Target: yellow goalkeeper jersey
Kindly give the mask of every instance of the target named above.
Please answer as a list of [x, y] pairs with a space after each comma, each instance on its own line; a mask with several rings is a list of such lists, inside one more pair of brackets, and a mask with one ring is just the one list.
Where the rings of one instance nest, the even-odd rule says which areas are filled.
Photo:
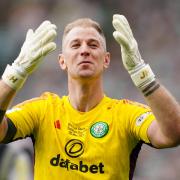
[[147, 132], [148, 127], [155, 118], [152, 113], [149, 107], [139, 103], [124, 99], [120, 100], [108, 98], [106, 95], [97, 106], [88, 112], [80, 112], [74, 109], [69, 102], [68, 96], [64, 96], [61, 98], [55, 94], [47, 92], [39, 97], [29, 100], [17, 105], [7, 112], [6, 115], [13, 123], [17, 129], [16, 133], [13, 140], [33, 135], [34, 139], [35, 158], [34, 171], [34, 179], [37, 180], [93, 180], [125, 180], [132, 179], [135, 164], [142, 142], [149, 143]]

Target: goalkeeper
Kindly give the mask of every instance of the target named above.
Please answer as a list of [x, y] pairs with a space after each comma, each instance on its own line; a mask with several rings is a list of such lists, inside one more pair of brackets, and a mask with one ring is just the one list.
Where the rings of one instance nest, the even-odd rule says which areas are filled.
[[121, 48], [122, 60], [125, 68], [128, 72], [133, 82], [142, 93], [148, 105], [149, 106], [125, 99], [112, 99], [104, 94], [102, 82], [104, 70], [109, 67], [110, 61], [110, 54], [106, 49], [106, 41], [102, 30], [98, 23], [88, 18], [79, 19], [67, 25], [64, 31], [62, 42], [62, 52], [59, 56], [59, 64], [62, 70], [66, 71], [68, 78], [68, 95], [61, 97], [53, 93], [45, 92], [39, 97], [26, 101], [7, 110], [10, 103], [17, 91], [21, 88], [28, 77], [39, 65], [43, 60], [44, 57], [56, 48], [54, 41], [56, 34], [56, 26], [48, 21], [43, 22], [35, 31], [30, 29], [27, 33], [26, 39], [22, 47], [20, 54], [14, 62], [5, 69], [0, 82], [0, 139], [1, 143], [8, 143], [29, 136], [33, 139], [35, 152], [34, 175], [35, 180], [77, 179], [81, 180], [86, 179], [112, 179], [125, 180], [132, 179], [136, 161], [139, 152], [142, 144], [145, 143], [157, 148], [167, 148], [179, 145], [180, 141], [180, 109], [179, 105], [171, 94], [157, 81], [155, 76], [149, 65], [145, 63], [140, 54], [137, 43], [133, 36], [131, 29], [126, 18], [122, 15], [114, 15], [112, 23], [115, 29], [113, 36]]

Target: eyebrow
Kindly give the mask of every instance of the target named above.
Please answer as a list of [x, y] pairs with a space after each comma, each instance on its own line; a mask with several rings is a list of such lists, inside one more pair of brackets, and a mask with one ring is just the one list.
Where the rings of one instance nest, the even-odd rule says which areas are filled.
[[[97, 39], [91, 38], [88, 40], [93, 41], [99, 44], [100, 46], [100, 43], [106, 52], [106, 43], [103, 38], [102, 41]], [[67, 44], [72, 45], [74, 43], [80, 43], [78, 42], [82, 39], [78, 38], [76, 38], [74, 39], [69, 42], [67, 42]], [[65, 44], [64, 43], [63, 41], [63, 45], [62, 50], [63, 50]]]
[[[91, 38], [86, 41], [91, 42], [95, 42], [99, 44], [101, 44], [101, 42], [96, 39]], [[79, 42], [82, 40], [80, 39], [75, 39], [71, 41], [70, 44], [74, 43]]]
[[101, 42], [95, 39], [89, 39], [89, 42], [95, 42], [99, 44], [101, 44]]

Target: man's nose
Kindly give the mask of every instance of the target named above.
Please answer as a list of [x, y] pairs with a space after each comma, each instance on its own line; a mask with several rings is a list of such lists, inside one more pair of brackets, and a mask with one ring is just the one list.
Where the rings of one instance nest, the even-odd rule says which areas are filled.
[[84, 43], [81, 47], [81, 54], [80, 52], [81, 56], [89, 56], [90, 54], [88, 46], [85, 44]]

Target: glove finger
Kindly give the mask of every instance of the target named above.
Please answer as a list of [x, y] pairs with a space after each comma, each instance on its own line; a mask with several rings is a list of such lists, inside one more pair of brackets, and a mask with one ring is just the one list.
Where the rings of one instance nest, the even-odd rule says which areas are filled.
[[29, 29], [26, 34], [26, 40], [24, 41], [31, 39], [33, 35], [33, 30], [31, 29]]
[[128, 21], [125, 16], [117, 14], [116, 14], [114, 15], [113, 16], [113, 20], [117, 20], [121, 22], [123, 24], [125, 24], [123, 25], [129, 27], [126, 29], [130, 32], [129, 33], [133, 35]]
[[116, 14], [114, 15], [113, 16], [113, 25], [116, 30], [123, 31], [126, 35], [127, 37], [128, 35], [128, 39], [132, 39], [134, 38], [133, 35], [132, 31], [128, 22], [125, 16]]
[[35, 33], [38, 33], [43, 30], [49, 25], [51, 24], [51, 22], [47, 20], [45, 21], [43, 21], [40, 25], [35, 31]]
[[49, 43], [40, 48], [38, 51], [33, 53], [33, 59], [35, 59], [31, 62], [38, 61], [39, 58], [45, 56], [49, 53], [55, 50], [56, 48], [56, 43], [53, 42], [49, 42]]
[[55, 24], [51, 24], [48, 20], [47, 24], [46, 21], [40, 28], [35, 31], [35, 35], [38, 36], [42, 35], [46, 32], [52, 29], [56, 30], [57, 28]]
[[130, 26], [128, 21], [127, 20], [125, 16], [121, 15], [121, 21], [123, 25], [124, 23], [124, 27], [125, 26], [127, 31], [128, 31], [132, 38], [133, 36], [133, 34]]
[[46, 35], [45, 33], [45, 36], [41, 38], [43, 39], [38, 40], [38, 42], [33, 46], [33, 50], [35, 51], [44, 46], [48, 43], [54, 40], [57, 34], [55, 30], [53, 30], [49, 31]]
[[[51, 25], [47, 27], [42, 31], [37, 34], [36, 35], [33, 40], [32, 43], [35, 44], [40, 42], [38, 41], [40, 41], [45, 38], [49, 36], [53, 36], [52, 37], [53, 40], [56, 36], [57, 35], [56, 30], [54, 27], [54, 25]], [[45, 40], [44, 42], [46, 42]]]
[[57, 35], [56, 31], [54, 30], [52, 30], [48, 32], [41, 40], [41, 45], [47, 44], [49, 42], [54, 40]]
[[130, 26], [125, 16], [117, 14], [116, 14], [114, 15], [113, 16], [113, 20], [117, 20], [124, 24], [124, 25], [128, 25], [130, 28]]
[[113, 34], [114, 37], [117, 42], [126, 49], [129, 50], [130, 49], [128, 40], [122, 33], [118, 31], [114, 31]]
[[44, 56], [56, 49], [56, 44], [53, 42], [52, 42], [48, 44], [42, 48], [37, 52], [32, 55], [31, 57], [32, 59], [29, 65], [29, 66], [26, 67], [25, 71], [28, 73], [30, 73], [36, 69], [43, 59], [43, 55]]
[[129, 41], [130, 43], [132, 39], [132, 38], [130, 34], [129, 33], [129, 32], [126, 27], [126, 26], [123, 25], [123, 23], [116, 19], [114, 20], [113, 21], [113, 25], [116, 31], [118, 31], [124, 35]]
[[44, 56], [53, 51], [56, 49], [56, 43], [52, 42], [49, 43], [42, 48], [42, 55]]
[[38, 31], [35, 31], [35, 35], [37, 36], [44, 33], [50, 31], [48, 30], [54, 29], [56, 31], [57, 28], [55, 24], [49, 24], [42, 29]]
[[20, 63], [20, 60], [22, 63], [22, 58], [23, 60], [25, 55], [24, 52], [26, 48], [27, 42], [31, 40], [34, 34], [33, 30], [32, 29], [28, 29], [27, 33], [26, 34], [26, 38], [21, 48], [21, 50], [19, 56], [18, 57], [20, 58], [15, 58], [17, 59], [13, 62], [16, 64]]

